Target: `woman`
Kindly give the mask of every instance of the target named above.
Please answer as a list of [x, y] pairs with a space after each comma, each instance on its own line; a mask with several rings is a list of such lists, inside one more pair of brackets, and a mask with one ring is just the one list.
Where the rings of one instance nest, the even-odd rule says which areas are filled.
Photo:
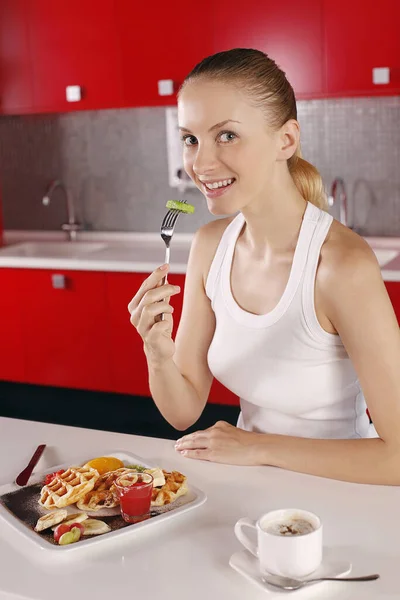
[[[195, 423], [205, 407], [213, 376], [241, 398], [241, 413], [237, 427], [221, 422], [206, 430], [184, 436], [176, 444], [176, 450], [186, 457], [242, 465], [271, 465], [310, 474], [354, 482], [400, 485], [400, 331], [374, 255], [366, 241], [327, 214], [323, 185], [318, 170], [301, 158], [299, 129], [294, 92], [283, 73], [270, 58], [257, 50], [235, 49], [206, 58], [189, 74], [179, 92], [178, 109], [185, 169], [205, 197], [212, 215], [238, 214], [233, 217], [218, 219], [202, 227], [195, 235], [188, 264], [183, 311], [175, 342], [171, 339], [172, 319], [169, 298], [180, 290], [169, 284], [160, 286], [169, 266], [157, 268], [145, 281], [128, 306], [132, 322], [143, 339], [148, 364], [151, 393], [161, 413], [176, 429], [183, 430]], [[375, 428], [366, 414], [367, 403]]]

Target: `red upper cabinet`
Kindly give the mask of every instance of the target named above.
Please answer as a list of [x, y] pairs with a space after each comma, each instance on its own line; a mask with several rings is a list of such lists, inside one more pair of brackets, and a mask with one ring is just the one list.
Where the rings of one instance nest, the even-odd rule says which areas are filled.
[[[124, 102], [124, 106], [141, 106], [170, 105], [175, 103], [176, 99], [175, 93], [179, 85], [194, 66], [207, 55], [211, 53], [211, 29], [210, 10], [211, 0], [204, 0], [199, 4], [179, 0], [158, 2], [153, 5], [145, 2], [133, 2], [129, 0], [121, 0], [116, 3], [118, 18], [118, 28], [120, 39]], [[160, 95], [158, 87], [158, 81], [174, 81], [174, 90], [172, 94]]]
[[[29, 29], [35, 111], [55, 111], [59, 112], [86, 109], [95, 109], [121, 106], [121, 96], [120, 59], [114, 0], [70, 0], [61, 2], [52, 0], [29, 0]], [[81, 90], [81, 101], [67, 101], [66, 95], [68, 86], [78, 86]]]
[[[351, 0], [324, 0], [324, 11], [326, 46], [327, 88], [329, 96], [392, 95], [400, 92], [400, 2], [396, 0]], [[374, 74], [379, 78], [383, 77], [384, 82], [389, 68], [389, 82], [381, 84], [373, 83], [373, 69], [385, 69]]]
[[231, 0], [218, 0], [213, 6], [213, 16], [211, 21], [213, 30], [213, 48], [215, 52], [237, 47], [254, 48], [269, 54], [285, 72], [298, 98], [304, 98], [323, 95], [325, 88], [323, 50], [323, 31], [322, 0], [290, 0], [290, 2], [276, 2], [276, 0], [248, 0], [233, 6]]
[[[32, 112], [58, 112], [116, 107], [170, 105], [176, 103], [176, 92], [180, 84], [196, 63], [215, 52], [236, 47], [252, 47], [261, 49], [271, 56], [287, 74], [298, 98], [400, 94], [400, 2], [396, 0], [382, 0], [378, 4], [372, 0], [292, 0], [283, 3], [272, 0], [250, 0], [236, 4], [229, 0], [205, 0], [199, 5], [193, 5], [183, 0], [148, 4], [131, 0], [0, 0], [0, 112], [4, 114], [20, 114]], [[67, 101], [67, 87], [70, 95]]]
[[33, 104], [31, 61], [29, 49], [28, 20], [28, 0], [0, 0], [0, 113], [6, 114], [29, 111]]

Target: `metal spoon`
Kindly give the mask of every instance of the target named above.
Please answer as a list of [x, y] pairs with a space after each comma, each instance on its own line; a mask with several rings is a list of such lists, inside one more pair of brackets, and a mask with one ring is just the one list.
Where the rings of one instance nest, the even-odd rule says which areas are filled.
[[327, 577], [304, 580], [299, 580], [292, 578], [275, 575], [273, 575], [262, 577], [262, 581], [272, 586], [287, 590], [297, 590], [309, 584], [324, 581], [371, 581], [380, 578], [379, 573], [366, 576], [344, 578], [346, 577]]

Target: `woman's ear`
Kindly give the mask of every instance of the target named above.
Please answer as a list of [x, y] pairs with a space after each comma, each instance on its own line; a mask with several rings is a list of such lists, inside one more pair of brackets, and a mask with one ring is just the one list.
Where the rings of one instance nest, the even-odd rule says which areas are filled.
[[277, 160], [286, 161], [292, 157], [295, 153], [298, 146], [300, 142], [300, 130], [299, 123], [295, 119], [291, 119], [283, 125], [278, 133], [278, 145]]

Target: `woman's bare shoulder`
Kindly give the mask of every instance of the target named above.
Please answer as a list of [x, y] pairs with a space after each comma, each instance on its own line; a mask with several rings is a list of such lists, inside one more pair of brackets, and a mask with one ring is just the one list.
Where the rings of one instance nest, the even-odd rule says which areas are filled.
[[356, 278], [374, 275], [380, 270], [378, 262], [372, 249], [365, 239], [335, 219], [332, 224], [326, 239], [321, 249], [320, 261], [317, 276], [319, 283], [330, 288], [350, 278]]

